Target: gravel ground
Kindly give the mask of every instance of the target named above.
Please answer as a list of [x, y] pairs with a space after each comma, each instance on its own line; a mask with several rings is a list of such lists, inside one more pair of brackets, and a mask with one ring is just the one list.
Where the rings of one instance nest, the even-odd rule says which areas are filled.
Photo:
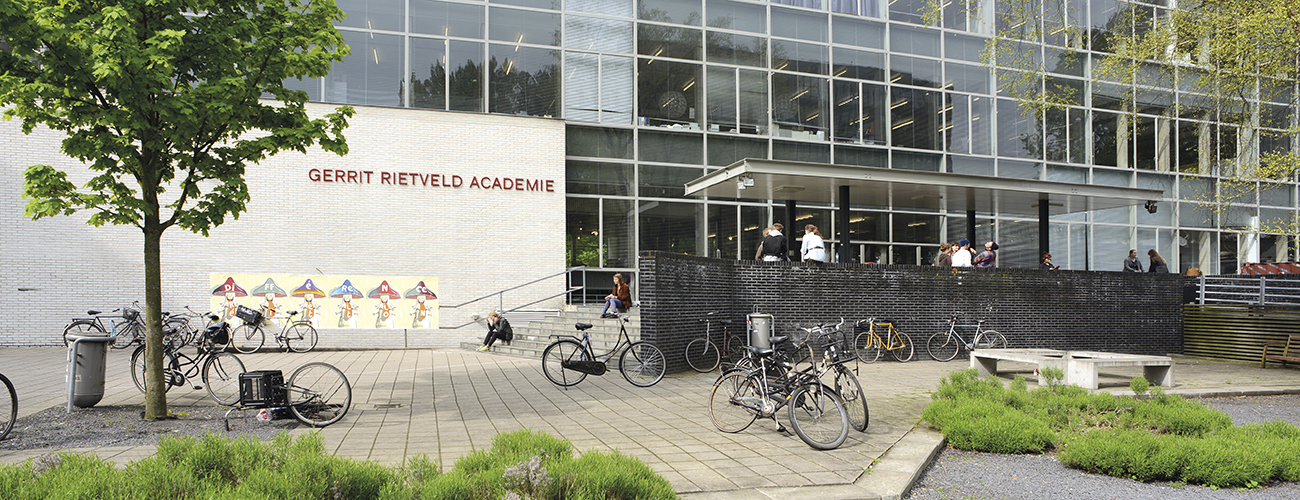
[[279, 432], [295, 428], [300, 424], [289, 415], [267, 422], [256, 420], [256, 410], [232, 412], [230, 423], [232, 432], [226, 433], [225, 407], [187, 407], [171, 408], [174, 419], [147, 421], [142, 419], [143, 406], [98, 406], [88, 409], [76, 409], [69, 414], [64, 406], [50, 408], [17, 420], [9, 436], [0, 443], [0, 450], [21, 450], [41, 448], [59, 449], [112, 446], [156, 445], [162, 436], [199, 436], [211, 432], [235, 436], [250, 435], [269, 440]]
[[[962, 451], [946, 447], [905, 498], [913, 500], [927, 499], [1003, 499], [1007, 500], [1102, 499], [1160, 499], [1171, 498], [1201, 500], [1234, 499], [1300, 499], [1300, 483], [1276, 483], [1267, 487], [1248, 491], [1232, 490], [1217, 490], [1191, 485], [1176, 487], [1166, 483], [1143, 483], [1131, 480], [1091, 474], [1067, 468], [1060, 463], [1054, 454], [1036, 455], [1004, 455]], [[1237, 425], [1253, 422], [1281, 420], [1300, 425], [1300, 395], [1203, 399], [1206, 404], [1229, 415]]]

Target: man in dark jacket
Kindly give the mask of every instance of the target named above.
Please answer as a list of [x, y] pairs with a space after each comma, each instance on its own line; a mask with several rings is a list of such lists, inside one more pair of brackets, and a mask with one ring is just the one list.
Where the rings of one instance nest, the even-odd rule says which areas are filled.
[[772, 229], [764, 239], [762, 253], [764, 261], [783, 261], [788, 259], [788, 246], [786, 237], [782, 234], [784, 227], [782, 223], [775, 223]]

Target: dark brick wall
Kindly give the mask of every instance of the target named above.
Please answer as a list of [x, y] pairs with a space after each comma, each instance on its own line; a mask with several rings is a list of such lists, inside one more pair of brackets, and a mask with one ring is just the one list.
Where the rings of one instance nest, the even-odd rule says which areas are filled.
[[940, 268], [931, 266], [777, 263], [715, 259], [660, 252], [642, 252], [639, 265], [642, 337], [655, 340], [669, 360], [669, 372], [687, 369], [682, 354], [686, 343], [701, 335], [703, 327], [697, 320], [709, 311], [719, 311], [734, 321], [732, 330], [743, 333], [747, 313], [758, 311], [774, 315], [775, 335], [789, 334], [795, 327], [846, 319], [846, 329], [853, 321], [873, 317], [892, 320], [917, 343], [916, 359], [929, 359], [924, 346], [930, 335], [948, 329], [947, 322], [955, 313], [963, 324], [984, 318], [986, 327], [1003, 332], [1012, 347], [1104, 351], [1141, 354], [1182, 353], [1182, 286], [1193, 279], [1173, 274], [1158, 275], [1095, 271], [1046, 271], [1013, 268], [973, 269]]

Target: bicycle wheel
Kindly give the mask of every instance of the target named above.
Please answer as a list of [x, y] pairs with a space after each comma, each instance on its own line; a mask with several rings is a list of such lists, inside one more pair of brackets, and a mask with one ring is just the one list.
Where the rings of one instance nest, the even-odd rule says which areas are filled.
[[984, 330], [975, 341], [977, 348], [988, 348], [995, 349], [1006, 348], [1008, 347], [1008, 343], [1005, 337], [995, 330]]
[[0, 374], [0, 382], [2, 382], [6, 390], [0, 393], [0, 412], [4, 412], [0, 417], [0, 440], [5, 439], [11, 431], [16, 419], [18, 406], [18, 401], [15, 389], [10, 380], [2, 374]]
[[854, 350], [859, 360], [866, 363], [873, 363], [878, 360], [880, 356], [881, 344], [880, 339], [873, 332], [869, 331], [860, 334], [856, 337], [854, 345]]
[[102, 327], [90, 320], [75, 320], [65, 328], [63, 335], [63, 340], [65, 347], [70, 346], [69, 336], [104, 336], [105, 333]]
[[243, 324], [235, 328], [230, 335], [230, 341], [228, 346], [238, 352], [246, 354], [255, 352], [261, 348], [265, 340], [265, 333], [261, 327], [247, 324]]
[[725, 369], [729, 366], [733, 366], [741, 360], [744, 356], [744, 350], [745, 342], [737, 335], [730, 335], [725, 342], [725, 352], [722, 353], [723, 358], [722, 362], [727, 366], [722, 367]]
[[132, 345], [139, 339], [142, 345], [144, 334], [143, 329], [143, 325], [133, 322], [128, 322], [119, 326], [116, 332], [113, 342], [109, 343], [109, 346], [114, 349], [123, 349]]
[[[131, 359], [131, 372], [133, 381], [138, 390], [142, 393], [146, 393], [146, 346], [140, 345], [133, 353]], [[176, 363], [173, 355], [168, 352], [164, 352], [164, 364], [163, 368], [164, 376], [164, 392], [169, 392], [173, 386], [178, 385], [170, 372], [174, 369]]]
[[620, 370], [627, 381], [639, 387], [646, 387], [653, 386], [661, 380], [666, 370], [666, 361], [660, 349], [648, 342], [639, 341], [633, 343], [620, 355], [619, 366]]
[[164, 341], [174, 349], [181, 349], [194, 339], [194, 333], [188, 318], [181, 316], [174, 316], [167, 319], [163, 325]]
[[835, 370], [834, 388], [843, 401], [852, 428], [864, 433], [869, 424], [869, 410], [867, 401], [858, 379], [851, 371], [842, 365], [836, 365]]
[[738, 370], [726, 373], [715, 383], [710, 397], [709, 408], [710, 417], [715, 426], [723, 432], [736, 433], [744, 430], [756, 420], [763, 401], [757, 391], [757, 386], [745, 371]]
[[934, 334], [927, 340], [927, 352], [934, 360], [945, 362], [950, 361], [955, 358], [960, 349], [960, 341], [949, 331]]
[[301, 353], [305, 353], [311, 351], [316, 345], [318, 341], [318, 334], [316, 329], [308, 323], [294, 323], [284, 332], [286, 348], [291, 351]]
[[826, 450], [837, 448], [846, 440], [850, 423], [841, 398], [823, 384], [811, 383], [800, 386], [791, 394], [788, 405], [789, 419], [796, 434], [806, 443], [815, 449]]
[[710, 340], [703, 338], [692, 340], [687, 346], [685, 352], [685, 356], [688, 363], [692, 369], [698, 372], [703, 373], [709, 372], [718, 367], [721, 357], [720, 352], [716, 346]]
[[576, 385], [585, 379], [586, 373], [563, 367], [564, 363], [571, 361], [590, 361], [586, 356], [581, 344], [573, 340], [561, 339], [550, 344], [544, 351], [542, 357], [542, 366], [544, 374], [549, 380], [557, 385], [565, 387]]
[[896, 346], [891, 344], [889, 351], [893, 357], [900, 362], [906, 362], [911, 360], [914, 355], [914, 345], [910, 336], [896, 330], [894, 332], [894, 341], [902, 344]]
[[298, 420], [308, 425], [319, 427], [327, 426], [338, 421], [344, 417], [350, 408], [352, 394], [349, 382], [344, 374], [334, 366], [319, 362], [312, 362], [304, 365], [295, 370], [289, 379], [286, 389], [291, 411]]
[[212, 353], [205, 363], [202, 372], [202, 380], [210, 396], [221, 405], [236, 405], [240, 399], [239, 376], [247, 370], [241, 360], [233, 354], [225, 352]]

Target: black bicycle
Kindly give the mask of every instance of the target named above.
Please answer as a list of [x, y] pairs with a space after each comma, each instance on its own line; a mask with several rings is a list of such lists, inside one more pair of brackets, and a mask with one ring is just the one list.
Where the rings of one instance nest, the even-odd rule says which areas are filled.
[[725, 364], [724, 369], [729, 369], [734, 363], [740, 359], [744, 343], [739, 336], [729, 334], [729, 326], [733, 321], [722, 319], [716, 321], [722, 328], [722, 349], [712, 339], [713, 332], [711, 326], [715, 322], [712, 318], [715, 312], [710, 312], [699, 321], [705, 323], [704, 336], [693, 340], [686, 347], [685, 356], [689, 366], [697, 372], [704, 373], [711, 371]]
[[[221, 405], [231, 405], [236, 403], [240, 398], [239, 377], [246, 367], [236, 355], [221, 351], [229, 340], [228, 324], [219, 320], [218, 316], [210, 315], [211, 322], [205, 330], [203, 337], [197, 344], [197, 356], [191, 357], [165, 341], [163, 348], [164, 362], [165, 392], [176, 386], [186, 385], [192, 380], [201, 377], [202, 385], [192, 385], [195, 390], [206, 388], [210, 396]], [[146, 391], [146, 345], [141, 345], [131, 355], [131, 372], [134, 383], [142, 393]]]
[[[115, 340], [107, 345], [115, 349], [123, 349], [137, 343], [143, 344], [146, 331], [138, 300], [132, 306], [115, 309], [107, 313], [96, 310], [86, 311], [90, 317], [73, 319], [65, 328], [63, 335], [64, 346], [70, 346], [70, 337], [87, 336], [113, 336]], [[109, 318], [108, 328], [105, 328], [105, 318]], [[121, 322], [116, 321], [110, 318], [122, 318]], [[121, 312], [115, 316], [108, 314]]]
[[631, 341], [625, 326], [630, 320], [625, 317], [620, 319], [620, 332], [618, 342], [608, 351], [598, 354], [594, 353], [588, 331], [594, 325], [587, 323], [576, 323], [575, 328], [583, 333], [581, 337], [570, 335], [550, 335], [557, 339], [546, 347], [542, 356], [543, 372], [548, 379], [559, 386], [568, 387], [578, 384], [589, 375], [602, 376], [607, 370], [606, 360], [612, 359], [615, 353], [619, 353], [619, 369], [627, 381], [639, 387], [648, 387], [660, 382], [666, 370], [665, 358], [659, 348], [646, 341]]
[[782, 377], [772, 378], [767, 369], [770, 358], [779, 357], [773, 349], [745, 346], [758, 367], [752, 368], [737, 368], [725, 373], [714, 385], [709, 403], [710, 417], [717, 428], [723, 432], [736, 433], [745, 430], [759, 417], [770, 418], [777, 423], [779, 429], [784, 429], [776, 419], [776, 413], [783, 407], [787, 408], [789, 420], [796, 434], [807, 444], [815, 449], [826, 450], [837, 448], [845, 441], [851, 424], [848, 411], [840, 395], [821, 380], [821, 376], [829, 371], [825, 368], [818, 370], [815, 363], [804, 371], [787, 371]]
[[0, 411], [6, 412], [0, 418], [0, 440], [5, 439], [11, 431], [16, 420], [18, 407], [18, 398], [14, 387], [10, 380], [2, 374], [0, 374], [0, 380], [5, 387], [5, 391], [0, 392]]

